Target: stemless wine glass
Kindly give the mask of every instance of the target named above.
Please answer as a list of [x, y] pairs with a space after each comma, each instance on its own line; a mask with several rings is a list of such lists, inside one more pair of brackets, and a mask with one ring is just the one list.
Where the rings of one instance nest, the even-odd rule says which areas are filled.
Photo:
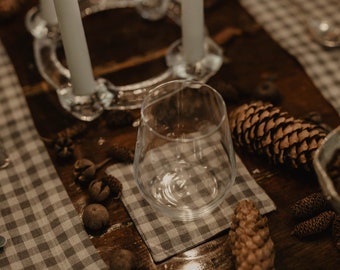
[[210, 86], [196, 81], [176, 80], [159, 85], [148, 93], [143, 102], [141, 110], [141, 122], [138, 132], [134, 164], [134, 174], [137, 185], [142, 195], [154, 209], [167, 216], [179, 220], [193, 220], [213, 211], [225, 198], [234, 182], [236, 173], [235, 164], [235, 156], [233, 148], [227, 114], [226, 106], [220, 94]]

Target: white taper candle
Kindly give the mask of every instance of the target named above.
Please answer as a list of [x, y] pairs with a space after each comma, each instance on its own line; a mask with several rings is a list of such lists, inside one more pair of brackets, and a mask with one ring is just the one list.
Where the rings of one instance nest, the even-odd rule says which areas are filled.
[[71, 82], [73, 90], [73, 95], [78, 96], [90, 95], [94, 92], [95, 86], [95, 82], [90, 58], [83, 25], [79, 7], [78, 0], [54, 0], [54, 3], [59, 24], [60, 31], [63, 43], [66, 59], [71, 76]]
[[181, 17], [182, 37], [183, 53], [185, 61], [189, 64], [193, 64], [201, 60], [204, 56], [204, 5], [203, 0], [181, 0]]
[[39, 4], [40, 16], [46, 21], [48, 25], [54, 25], [58, 23], [57, 17], [55, 9], [53, 0], [40, 0]]

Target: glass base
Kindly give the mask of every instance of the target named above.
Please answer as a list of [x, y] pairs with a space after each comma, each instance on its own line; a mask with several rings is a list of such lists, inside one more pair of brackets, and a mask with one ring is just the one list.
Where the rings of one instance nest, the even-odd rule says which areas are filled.
[[75, 117], [83, 121], [92, 121], [101, 115], [104, 110], [104, 106], [111, 103], [113, 96], [108, 89], [111, 83], [101, 78], [96, 81], [96, 86], [92, 95], [79, 96], [75, 96], [71, 85], [58, 89], [57, 88], [57, 93], [60, 103], [64, 109], [70, 113]]
[[32, 7], [27, 13], [25, 19], [25, 23], [26, 29], [30, 32], [32, 36], [38, 39], [45, 38], [54, 38], [59, 36], [59, 32], [58, 27], [57, 25], [48, 25], [46, 21], [40, 16], [40, 12], [38, 8], [36, 7]]
[[221, 48], [210, 38], [206, 37], [204, 43], [204, 57], [199, 61], [193, 64], [190, 64], [186, 62], [183, 56], [182, 45], [182, 41], [178, 40], [171, 45], [168, 50], [166, 56], [166, 62], [168, 67], [172, 68], [175, 76], [179, 78], [186, 79], [192, 79], [205, 82], [218, 71], [223, 63], [223, 52]]

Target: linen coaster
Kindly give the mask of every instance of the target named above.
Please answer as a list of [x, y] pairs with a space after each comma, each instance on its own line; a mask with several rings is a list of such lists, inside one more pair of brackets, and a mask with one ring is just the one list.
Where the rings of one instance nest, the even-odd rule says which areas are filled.
[[282, 0], [278, 1], [266, 0], [240, 0], [240, 2], [254, 17], [272, 37], [276, 41], [293, 56], [295, 56], [326, 100], [333, 106], [338, 113], [340, 113], [340, 52], [339, 48], [328, 49], [322, 46], [313, 40], [306, 26], [306, 21], [310, 18], [324, 18], [335, 23], [340, 24], [340, 1], [336, 0], [311, 1], [299, 0]]
[[189, 249], [209, 239], [218, 233], [229, 228], [235, 206], [240, 200], [247, 199], [252, 200], [260, 210], [261, 214], [265, 214], [276, 209], [274, 203], [264, 191], [251, 176], [239, 158], [236, 156], [237, 173], [237, 177], [229, 195], [215, 211], [201, 219], [188, 222], [175, 221], [156, 212], [141, 195], [134, 180], [133, 171], [133, 166], [124, 164], [115, 164], [107, 168], [106, 173], [115, 177], [121, 181], [123, 186], [122, 200], [144, 241], [148, 247], [155, 262], [160, 262], [174, 255]]

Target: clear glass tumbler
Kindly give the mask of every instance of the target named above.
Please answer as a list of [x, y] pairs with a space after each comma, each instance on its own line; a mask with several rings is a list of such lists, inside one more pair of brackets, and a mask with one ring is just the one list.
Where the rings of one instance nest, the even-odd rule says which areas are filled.
[[236, 177], [235, 158], [228, 120], [226, 106], [220, 94], [211, 87], [201, 82], [182, 80], [175, 80], [160, 85], [149, 92], [145, 98], [141, 110], [141, 122], [138, 132], [134, 164], [135, 179], [140, 192], [153, 208], [163, 214], [174, 219], [187, 221], [199, 218], [213, 211], [225, 198], [232, 186]]

